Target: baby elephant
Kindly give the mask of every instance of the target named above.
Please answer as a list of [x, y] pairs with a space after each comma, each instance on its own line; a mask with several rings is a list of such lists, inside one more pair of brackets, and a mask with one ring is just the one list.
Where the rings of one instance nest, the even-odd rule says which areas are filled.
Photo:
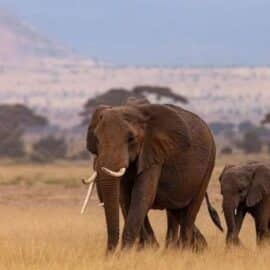
[[240, 244], [239, 234], [243, 220], [246, 214], [247, 213], [251, 214], [255, 221], [257, 239], [257, 243], [260, 244], [263, 240], [270, 239], [270, 164], [258, 162], [250, 162], [245, 165], [227, 165], [224, 169], [220, 177], [221, 188], [221, 192], [223, 196], [223, 209], [227, 226], [227, 239], [226, 237], [227, 244]]

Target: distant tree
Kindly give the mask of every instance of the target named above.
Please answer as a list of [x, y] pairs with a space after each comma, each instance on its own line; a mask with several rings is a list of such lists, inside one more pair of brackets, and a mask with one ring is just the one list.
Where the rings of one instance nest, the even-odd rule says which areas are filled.
[[0, 122], [4, 123], [11, 126], [20, 128], [24, 130], [29, 127], [45, 126], [48, 124], [48, 120], [44, 117], [36, 114], [29, 108], [24, 105], [20, 104], [9, 105], [7, 104], [0, 104]]
[[262, 147], [263, 145], [260, 139], [260, 138], [256, 132], [256, 130], [252, 130], [247, 132], [244, 134], [243, 140], [237, 143], [238, 147], [242, 149], [246, 153], [258, 153], [262, 151]]
[[38, 126], [42, 126], [47, 125], [48, 121], [43, 117], [36, 114], [30, 109], [24, 105], [19, 104], [11, 105], [4, 104], [0, 105], [0, 157], [21, 157], [25, 154], [24, 147], [23, 137], [25, 129]]
[[87, 117], [87, 123], [89, 119], [89, 117], [93, 112], [96, 107], [100, 105], [104, 105], [117, 106], [125, 104], [127, 102], [128, 98], [134, 97], [135, 98], [144, 98], [144, 96], [140, 94], [135, 94], [131, 91], [129, 91], [123, 88], [114, 88], [112, 89], [111, 89], [105, 93], [92, 98], [88, 100], [84, 106], [83, 113], [82, 111], [81, 115], [83, 118]]
[[231, 155], [233, 152], [232, 148], [230, 146], [226, 146], [221, 149], [221, 154], [226, 155]]
[[261, 122], [261, 124], [269, 124], [270, 122], [270, 113], [267, 113], [264, 118]]
[[24, 147], [23, 138], [23, 133], [22, 129], [18, 128], [13, 128], [11, 129], [7, 126], [0, 122], [0, 156], [3, 157], [9, 157], [14, 158], [16, 157], [19, 158], [25, 155]]
[[87, 124], [93, 112], [97, 106], [102, 105], [117, 106], [125, 104], [128, 100], [133, 98], [141, 100], [147, 100], [147, 95], [152, 94], [156, 95], [158, 100], [161, 100], [162, 97], [169, 98], [174, 102], [188, 103], [188, 99], [183, 96], [179, 95], [173, 93], [171, 89], [167, 87], [149, 86], [136, 86], [130, 91], [124, 88], [114, 88], [109, 90], [105, 93], [92, 98], [88, 100], [84, 106], [83, 110], [81, 114], [83, 121], [82, 120], [83, 125]]
[[147, 86], [137, 86], [133, 88], [132, 92], [136, 94], [145, 96], [147, 94], [152, 94], [156, 95], [158, 100], [160, 100], [165, 97], [173, 100], [173, 102], [180, 102], [186, 104], [188, 103], [188, 99], [185, 97], [181, 95], [173, 93], [171, 89], [167, 87], [149, 86], [145, 85]]
[[80, 153], [75, 154], [69, 158], [72, 160], [90, 160], [91, 158], [91, 157], [90, 153], [86, 150], [83, 150], [79, 152]]
[[36, 143], [33, 146], [31, 157], [33, 161], [45, 162], [52, 161], [56, 159], [61, 159], [66, 157], [67, 151], [67, 146], [66, 142], [64, 138], [57, 138], [53, 136], [47, 136], [49, 137], [42, 138]]
[[240, 132], [241, 133], [245, 133], [253, 129], [254, 129], [255, 126], [251, 123], [253, 122], [248, 121], [244, 121], [240, 123], [239, 122], [238, 128]]
[[227, 134], [232, 134], [235, 126], [233, 125], [235, 124], [231, 123], [225, 122], [227, 123], [221, 122], [213, 122], [209, 124], [209, 126], [212, 131], [215, 135], [219, 135], [221, 132], [225, 132]]

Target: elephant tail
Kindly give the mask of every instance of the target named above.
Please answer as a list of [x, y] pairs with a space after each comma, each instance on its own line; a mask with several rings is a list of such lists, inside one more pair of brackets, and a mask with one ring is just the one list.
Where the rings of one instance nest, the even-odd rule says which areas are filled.
[[224, 230], [221, 224], [221, 221], [219, 216], [216, 210], [211, 204], [209, 198], [208, 194], [206, 191], [205, 197], [207, 205], [207, 208], [210, 216], [213, 222], [218, 228], [222, 233]]

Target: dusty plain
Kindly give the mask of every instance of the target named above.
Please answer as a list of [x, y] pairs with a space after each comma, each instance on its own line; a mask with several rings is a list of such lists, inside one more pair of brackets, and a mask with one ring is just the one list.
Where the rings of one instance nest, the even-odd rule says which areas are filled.
[[[163, 249], [166, 228], [164, 211], [151, 211], [150, 218], [161, 245], [158, 250], [146, 249], [140, 251], [118, 252], [110, 257], [105, 256], [106, 235], [103, 208], [99, 207], [96, 196], [93, 197], [85, 215], [81, 216], [79, 212], [87, 188], [81, 185], [80, 178], [89, 175], [91, 170], [89, 164], [85, 162], [58, 162], [48, 165], [38, 165], [2, 160], [0, 164], [0, 269], [21, 270], [44, 269], [48, 270], [69, 269], [92, 269], [96, 270], [107, 269], [153, 269], [157, 270], [170, 269], [211, 269], [228, 270], [269, 269], [270, 261], [270, 247], [256, 248], [254, 226], [251, 217], [246, 218], [241, 234], [243, 247], [226, 251], [224, 241], [225, 235], [220, 233], [214, 226], [209, 218], [204, 202], [196, 222], [207, 239], [209, 248], [204, 252], [197, 254], [187, 251]], [[223, 225], [225, 224], [221, 209], [221, 198], [219, 187], [218, 176], [225, 164], [248, 160], [268, 160], [268, 155], [247, 156], [240, 153], [232, 156], [218, 158], [209, 189], [211, 200], [221, 216]]]

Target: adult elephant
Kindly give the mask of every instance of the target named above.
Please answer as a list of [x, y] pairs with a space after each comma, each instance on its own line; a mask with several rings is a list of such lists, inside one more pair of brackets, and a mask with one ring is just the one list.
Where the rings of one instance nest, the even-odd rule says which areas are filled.
[[[167, 224], [166, 243], [166, 247], [177, 247], [179, 243], [179, 238], [180, 226], [185, 218], [184, 213], [181, 209], [167, 209]], [[139, 247], [151, 246], [152, 247], [159, 247], [159, 244], [157, 240], [154, 232], [150, 223], [148, 216], [146, 216], [140, 232], [139, 243], [138, 241]], [[98, 177], [97, 170], [98, 172], [97, 163], [98, 165], [97, 157], [94, 157], [93, 166], [95, 173], [87, 180], [82, 180], [83, 184], [90, 184], [88, 192], [89, 195], [86, 197], [81, 213], [83, 214], [87, 205], [93, 189], [95, 183], [96, 184], [98, 197], [100, 206], [104, 206], [104, 201], [102, 195], [100, 184]], [[207, 245], [206, 239], [204, 237], [196, 226], [195, 225], [193, 229], [192, 242], [192, 246], [194, 251], [200, 251], [204, 249]], [[206, 193], [206, 198], [207, 208], [210, 215], [212, 219], [218, 228], [223, 231], [219, 217], [216, 211], [212, 206]], [[120, 203], [122, 211], [124, 218], [128, 217], [127, 216], [125, 204], [125, 190], [120, 188]], [[132, 178], [136, 178], [135, 174]], [[120, 183], [120, 187], [124, 187]]]
[[122, 204], [125, 222], [122, 238], [122, 247], [128, 247], [133, 245], [145, 223], [149, 209], [162, 209], [175, 210], [176, 216], [181, 212], [181, 230], [180, 239], [182, 244], [188, 247], [192, 246], [195, 220], [205, 194], [214, 165], [216, 152], [213, 137], [207, 126], [198, 116], [179, 107], [171, 105], [141, 104], [136, 102], [116, 107], [101, 106], [95, 111], [88, 129], [87, 140], [87, 147], [89, 151], [98, 156], [96, 168], [98, 175], [98, 185], [104, 204], [108, 237], [107, 250], [114, 250], [119, 242], [119, 200]]
[[223, 196], [223, 209], [227, 225], [227, 235], [226, 240], [227, 244], [232, 244], [237, 245], [240, 243], [239, 234], [246, 213], [251, 214], [255, 221], [257, 240], [259, 245], [264, 239], [270, 239], [270, 164], [259, 162], [250, 162], [244, 165], [227, 165], [224, 169], [220, 177], [221, 188], [221, 192]]

